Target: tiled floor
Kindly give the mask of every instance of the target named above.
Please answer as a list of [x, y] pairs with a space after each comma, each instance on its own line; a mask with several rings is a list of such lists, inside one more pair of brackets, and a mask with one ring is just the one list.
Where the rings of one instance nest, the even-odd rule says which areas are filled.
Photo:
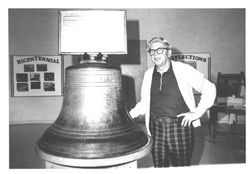
[[[222, 164], [245, 163], [246, 159], [245, 148], [246, 148], [245, 141], [245, 136], [237, 136], [227, 135], [220, 133], [217, 135], [215, 143], [210, 143], [209, 140], [208, 127], [205, 123], [204, 125], [195, 129], [195, 147], [192, 159], [192, 165]], [[10, 125], [10, 150], [9, 155], [10, 163], [9, 167], [13, 169], [14, 168], [45, 168], [45, 162], [36, 155], [34, 149], [36, 142], [49, 125], [47, 124], [27, 124], [25, 125]], [[151, 154], [149, 154], [138, 161], [138, 168], [148, 168], [153, 166], [152, 161]], [[220, 125], [219, 128], [225, 131], [230, 131], [227, 125]], [[240, 132], [244, 132], [245, 130], [244, 126], [238, 126]]]

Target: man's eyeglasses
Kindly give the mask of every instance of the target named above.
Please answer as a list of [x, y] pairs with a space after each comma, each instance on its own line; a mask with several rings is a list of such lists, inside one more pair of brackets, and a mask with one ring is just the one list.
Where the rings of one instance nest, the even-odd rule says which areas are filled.
[[155, 55], [155, 53], [160, 54], [162, 54], [164, 50], [164, 49], [169, 50], [166, 48], [160, 47], [160, 48], [153, 50], [155, 49], [149, 49], [148, 52], [151, 56]]

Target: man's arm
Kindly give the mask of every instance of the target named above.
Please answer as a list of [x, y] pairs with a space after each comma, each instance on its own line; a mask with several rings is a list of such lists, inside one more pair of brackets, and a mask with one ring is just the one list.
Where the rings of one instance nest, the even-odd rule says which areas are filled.
[[129, 112], [132, 118], [134, 118], [138, 116], [143, 115], [146, 113], [147, 109], [148, 106], [149, 108], [147, 101], [149, 100], [150, 94], [148, 91], [150, 89], [148, 89], [150, 85], [149, 83], [151, 83], [150, 79], [148, 79], [149, 77], [149, 75], [147, 75], [147, 71], [144, 75], [143, 81], [142, 83], [141, 94], [141, 98], [140, 100], [133, 109], [132, 108], [130, 112]]
[[181, 114], [176, 117], [178, 117], [185, 116], [182, 121], [182, 125], [184, 126], [188, 125], [190, 126], [193, 121], [198, 119], [204, 114], [207, 109], [213, 105], [216, 95], [216, 89], [215, 85], [205, 78], [204, 75], [197, 70], [190, 66], [186, 66], [185, 69], [185, 80], [187, 80], [187, 83], [191, 86], [196, 90], [201, 93], [201, 97], [199, 102], [197, 106], [192, 112], [184, 113]]
[[213, 104], [216, 97], [216, 89], [215, 85], [206, 79], [204, 77], [202, 84], [200, 88], [198, 89], [201, 94], [201, 97], [197, 107], [196, 107], [195, 111], [194, 111], [197, 116], [201, 117], [207, 109], [211, 107]]

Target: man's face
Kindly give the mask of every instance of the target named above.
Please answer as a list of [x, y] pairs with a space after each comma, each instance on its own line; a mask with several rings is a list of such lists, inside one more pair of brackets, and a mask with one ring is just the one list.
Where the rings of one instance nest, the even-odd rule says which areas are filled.
[[162, 45], [164, 44], [160, 42], [156, 42], [152, 44], [150, 48], [151, 52], [150, 54], [153, 62], [156, 66], [160, 67], [166, 64], [167, 61], [169, 61], [168, 54], [168, 49], [167, 51], [166, 46]]

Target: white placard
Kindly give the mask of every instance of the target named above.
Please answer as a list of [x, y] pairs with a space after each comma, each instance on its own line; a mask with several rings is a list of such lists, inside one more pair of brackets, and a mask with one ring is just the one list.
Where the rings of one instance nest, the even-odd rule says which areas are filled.
[[126, 22], [126, 12], [123, 10], [76, 10], [72, 11], [59, 11], [60, 18], [59, 45], [59, 54], [82, 54], [86, 53], [91, 54], [96, 54], [100, 53], [105, 54], [127, 54], [127, 45]]

